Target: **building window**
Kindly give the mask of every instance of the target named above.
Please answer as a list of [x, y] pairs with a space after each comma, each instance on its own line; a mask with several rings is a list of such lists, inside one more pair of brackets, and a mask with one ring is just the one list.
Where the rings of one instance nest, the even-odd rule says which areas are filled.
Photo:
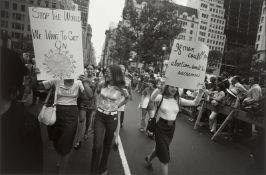
[[30, 25], [28, 25], [28, 31], [30, 31]]
[[191, 24], [191, 28], [194, 28], [194, 24], [192, 22]]
[[21, 11], [24, 12], [25, 12], [25, 5], [21, 5]]
[[258, 42], [260, 39], [260, 35], [258, 35], [257, 40]]
[[193, 31], [191, 29], [190, 32], [191, 36], [193, 33]]
[[29, 4], [33, 4], [34, 2], [35, 1], [31, 0], [29, 2]]
[[9, 2], [7, 1], [5, 1], [5, 8], [8, 9], [9, 9]]
[[261, 32], [262, 28], [262, 26], [259, 27], [259, 32]]
[[38, 6], [41, 6], [41, 0], [38, 0], [37, 3]]
[[[52, 3], [52, 8], [56, 8], [56, 3]], [[192, 20], [193, 20], [193, 19], [192, 18]]]
[[1, 21], [1, 27], [8, 28], [8, 21], [2, 20]]
[[15, 3], [13, 3], [13, 10], [17, 10], [17, 4]]
[[189, 41], [192, 41], [192, 37], [189, 37]]
[[49, 2], [47, 1], [45, 1], [45, 7], [49, 7]]
[[258, 50], [258, 45], [257, 43], [255, 49]]
[[1, 13], [1, 17], [4, 18], [8, 18], [9, 16], [9, 15], [8, 11], [6, 11], [2, 10]]
[[261, 24], [263, 22], [264, 18], [262, 15], [261, 20]]

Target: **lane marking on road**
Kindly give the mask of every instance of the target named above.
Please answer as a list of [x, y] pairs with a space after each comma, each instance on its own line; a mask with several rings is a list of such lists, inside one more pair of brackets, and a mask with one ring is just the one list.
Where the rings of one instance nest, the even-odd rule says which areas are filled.
[[121, 140], [119, 134], [118, 136], [118, 149], [119, 153], [122, 163], [124, 170], [125, 175], [131, 175], [131, 174], [127, 160], [125, 154]]

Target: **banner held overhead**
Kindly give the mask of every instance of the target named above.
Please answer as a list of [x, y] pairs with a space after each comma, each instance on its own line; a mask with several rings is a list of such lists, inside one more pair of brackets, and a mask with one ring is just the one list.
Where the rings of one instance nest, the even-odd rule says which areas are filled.
[[173, 44], [169, 60], [168, 67], [166, 71], [166, 84], [177, 87], [188, 89], [201, 89], [204, 84], [204, 80], [206, 71], [207, 63], [209, 48], [204, 43], [200, 42], [193, 42], [181, 40], [175, 40]]
[[40, 74], [37, 75], [38, 80], [65, 79], [77, 79], [79, 75], [83, 74], [84, 67], [83, 58], [82, 39], [81, 16], [80, 11], [75, 11], [56, 9], [29, 7], [29, 12], [31, 27], [31, 32], [32, 36], [37, 67], [40, 69]]

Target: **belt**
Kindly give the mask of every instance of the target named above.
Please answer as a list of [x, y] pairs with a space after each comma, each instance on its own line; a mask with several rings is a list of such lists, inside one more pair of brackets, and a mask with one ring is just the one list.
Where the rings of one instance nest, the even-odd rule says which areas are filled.
[[112, 115], [112, 116], [117, 114], [119, 112], [115, 111], [107, 111], [102, 109], [98, 107], [97, 111], [98, 109], [98, 111], [107, 115]]
[[175, 124], [175, 120], [166, 120], [162, 118], [159, 119], [159, 120], [164, 123], [170, 126]]

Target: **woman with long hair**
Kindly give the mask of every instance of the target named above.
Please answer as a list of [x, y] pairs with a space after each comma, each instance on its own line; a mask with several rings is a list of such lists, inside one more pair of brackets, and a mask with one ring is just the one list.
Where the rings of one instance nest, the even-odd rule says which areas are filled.
[[125, 87], [125, 82], [123, 74], [119, 65], [110, 65], [106, 70], [104, 76], [105, 80], [101, 82], [98, 86], [96, 91], [98, 94], [98, 106], [94, 122], [94, 138], [93, 143], [92, 154], [91, 169], [92, 173], [99, 173], [104, 175], [108, 173], [107, 168], [107, 164], [110, 151], [112, 144], [112, 142], [117, 125], [120, 121], [118, 114], [118, 109], [122, 106], [128, 101], [129, 95]]
[[170, 160], [169, 146], [172, 140], [175, 129], [175, 123], [176, 117], [180, 109], [179, 105], [186, 106], [194, 106], [198, 105], [200, 101], [203, 94], [203, 90], [199, 90], [197, 97], [193, 100], [187, 100], [179, 97], [179, 92], [177, 87], [167, 85], [163, 88], [159, 87], [153, 92], [151, 96], [151, 100], [158, 102], [160, 104], [157, 116], [159, 118], [156, 124], [155, 137], [155, 143], [156, 143], [155, 147], [149, 155], [145, 159], [146, 165], [148, 169], [152, 167], [151, 161], [157, 156], [159, 160], [161, 165], [161, 175], [168, 175], [168, 164]]

